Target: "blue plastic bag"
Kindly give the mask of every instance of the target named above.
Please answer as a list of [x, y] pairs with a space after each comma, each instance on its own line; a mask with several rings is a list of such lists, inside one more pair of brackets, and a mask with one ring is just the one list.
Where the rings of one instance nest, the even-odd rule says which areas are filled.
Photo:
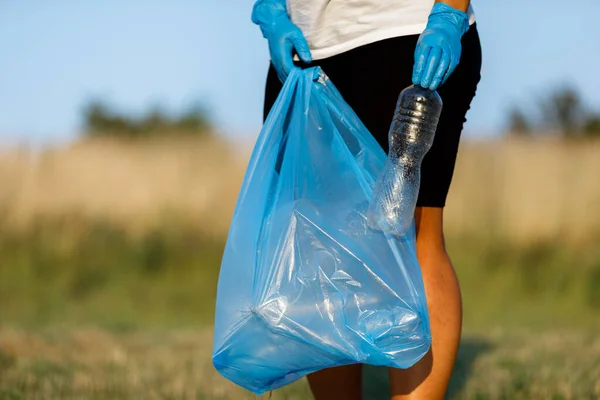
[[416, 256], [414, 223], [408, 234], [402, 237], [393, 237], [368, 227], [365, 215], [375, 181], [385, 162], [387, 156], [319, 67], [302, 70], [294, 69], [288, 78], [261, 131], [250, 161], [234, 213], [222, 261], [218, 285], [214, 334], [213, 365], [225, 378], [257, 394], [284, 386], [312, 372], [329, 367], [357, 363], [404, 368], [408, 368], [425, 355], [431, 344], [429, 320], [422, 278]]

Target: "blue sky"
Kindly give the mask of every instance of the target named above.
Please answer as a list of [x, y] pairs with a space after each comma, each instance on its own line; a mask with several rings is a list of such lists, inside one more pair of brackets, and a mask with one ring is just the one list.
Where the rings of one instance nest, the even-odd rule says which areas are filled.
[[[219, 128], [231, 137], [254, 137], [261, 125], [263, 91], [268, 55], [266, 44], [258, 28], [250, 22], [251, 0], [0, 0], [0, 142], [41, 142], [70, 140], [78, 133], [81, 108], [90, 97], [101, 97], [125, 111], [140, 112], [155, 104], [176, 112], [192, 102], [200, 100], [207, 103]], [[507, 107], [512, 102], [525, 109], [546, 91], [563, 82], [569, 82], [578, 87], [591, 106], [600, 109], [600, 25], [596, 17], [600, 11], [598, 0], [574, 0], [569, 3], [555, 0], [473, 0], [483, 47], [483, 79], [468, 118], [466, 135], [495, 135], [503, 129]]]

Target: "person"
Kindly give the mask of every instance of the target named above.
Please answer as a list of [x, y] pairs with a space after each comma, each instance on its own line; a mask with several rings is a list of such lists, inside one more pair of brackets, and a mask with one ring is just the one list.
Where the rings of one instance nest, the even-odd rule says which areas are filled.
[[[458, 351], [462, 324], [462, 304], [458, 280], [445, 246], [443, 227], [443, 212], [451, 182], [464, 122], [480, 80], [481, 48], [474, 12], [469, 0], [269, 0], [258, 0], [253, 6], [251, 19], [261, 30], [268, 43], [271, 60], [267, 75], [263, 119], [267, 116], [292, 68], [306, 66], [320, 66], [380, 145], [387, 151], [389, 130], [399, 92], [412, 84], [438, 91], [444, 103], [433, 144], [423, 161], [420, 188], [415, 213], [417, 254], [425, 286], [432, 332], [432, 346], [427, 355], [409, 369], [389, 369], [391, 400], [412, 399], [436, 400], [444, 398]], [[316, 400], [359, 400], [362, 392], [361, 364], [326, 369], [307, 375], [309, 386]]]

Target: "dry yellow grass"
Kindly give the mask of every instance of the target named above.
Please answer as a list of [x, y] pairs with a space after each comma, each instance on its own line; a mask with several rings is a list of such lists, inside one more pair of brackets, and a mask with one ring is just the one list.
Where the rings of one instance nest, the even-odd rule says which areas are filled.
[[[136, 144], [102, 140], [78, 142], [64, 148], [48, 149], [36, 154], [22, 150], [4, 151], [0, 156], [0, 203], [9, 222], [23, 225], [37, 216], [76, 213], [92, 217], [109, 219], [133, 228], [143, 228], [169, 212], [201, 227], [207, 233], [220, 236], [226, 234], [249, 155], [248, 146], [234, 145], [215, 140], [180, 139]], [[456, 235], [487, 232], [507, 235], [518, 241], [569, 239], [597, 239], [600, 232], [600, 142], [572, 143], [545, 141], [504, 140], [485, 142], [464, 142], [461, 147], [448, 203], [446, 228], [449, 234]]]
[[[80, 214], [92, 218], [106, 219], [133, 230], [141, 230], [172, 216], [198, 227], [205, 233], [221, 238], [227, 230], [249, 155], [248, 149], [217, 141], [179, 140], [133, 143], [99, 140], [78, 142], [66, 147], [47, 149], [37, 154], [24, 150], [7, 150], [0, 153], [0, 208], [3, 223], [24, 226], [41, 216]], [[117, 333], [81, 327], [65, 331], [14, 329], [7, 325], [0, 326], [0, 399], [246, 399], [256, 398], [218, 376], [210, 362], [211, 329], [182, 332], [139, 332]], [[600, 143], [568, 143], [506, 140], [486, 143], [463, 142], [447, 209], [447, 231], [452, 235], [492, 233], [511, 236], [520, 243], [543, 239], [598, 240], [600, 228]], [[600, 399], [600, 341], [595, 333], [548, 331], [542, 333], [465, 335], [451, 389], [450, 399]], [[475, 321], [484, 313], [487, 328], [497, 315], [510, 315], [501, 320], [567, 319], [576, 314], [587, 315], [578, 301], [569, 302], [569, 292], [550, 292], [562, 308], [549, 307], [540, 294], [538, 304], [521, 303], [511, 272], [498, 278], [487, 270], [457, 262], [462, 267], [467, 318]], [[121, 310], [124, 318], [140, 318], [134, 301], [149, 303], [150, 296], [165, 304], [158, 313], [182, 312], [178, 302], [198, 299], [199, 282], [206, 279], [210, 265], [199, 261], [208, 256], [206, 251], [188, 252], [190, 275], [182, 274], [188, 283], [183, 287], [177, 279], [150, 279], [130, 285], [119, 274], [93, 294], [89, 303], [78, 312], [103, 316], [96, 305], [113, 314]], [[7, 245], [1, 265], [15, 274], [3, 281], [26, 291], [16, 301], [14, 315], [22, 316], [22, 309], [62, 307], [62, 287], [41, 275], [28, 275], [29, 265], [63, 273], [77, 270], [82, 259], [53, 255], [58, 239], [38, 249], [35, 243], [14, 253]], [[149, 252], [152, 242], [146, 247], [122, 250], [100, 261], [111, 264], [120, 256], [125, 267], [136, 267], [140, 259], [158, 259], [160, 268], [171, 267], [172, 254], [182, 250], [157, 246], [164, 253]], [[370, 371], [365, 381], [372, 398], [388, 398], [384, 373]], [[304, 380], [273, 394], [272, 399], [311, 399]], [[558, 267], [537, 262], [525, 277], [542, 285], [553, 284], [554, 279], [545, 279], [546, 270], [556, 274]], [[122, 239], [101, 237], [82, 250], [90, 260]], [[84, 282], [95, 281], [97, 269], [81, 269]], [[593, 292], [595, 281], [582, 274], [579, 279]], [[56, 289], [45, 291], [38, 288], [53, 285]], [[114, 281], [124, 285], [115, 291]], [[199, 311], [192, 306], [186, 315]]]
[[460, 149], [453, 183], [448, 200], [446, 224], [449, 232], [455, 234], [492, 231], [522, 242], [542, 240], [597, 241], [600, 233], [600, 141], [590, 142], [572, 142], [513, 139], [494, 142], [474, 143], [464, 143]]
[[201, 226], [206, 233], [220, 236], [226, 231], [243, 175], [246, 162], [244, 154], [239, 155], [230, 150], [225, 142], [214, 140], [177, 139], [148, 142], [129, 143], [106, 140], [88, 140], [75, 143], [65, 148], [47, 149], [37, 153], [29, 151], [6, 151], [0, 155], [0, 201], [9, 223], [25, 224], [40, 216], [74, 214], [95, 218], [107, 219], [131, 228], [143, 228], [153, 223], [167, 211]]

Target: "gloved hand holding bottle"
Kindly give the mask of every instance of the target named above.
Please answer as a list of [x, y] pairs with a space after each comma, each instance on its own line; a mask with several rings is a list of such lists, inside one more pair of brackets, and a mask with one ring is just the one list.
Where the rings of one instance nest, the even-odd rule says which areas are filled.
[[252, 13], [252, 22], [258, 25], [262, 31], [263, 35], [268, 41], [271, 60], [274, 67], [281, 82], [284, 82], [294, 66], [293, 62], [294, 50], [301, 60], [306, 63], [310, 63], [312, 59], [308, 44], [302, 32], [290, 19], [287, 13], [285, 0], [258, 0], [254, 5]]
[[[428, 22], [425, 29], [419, 37], [415, 51], [412, 82], [416, 85], [435, 90], [448, 79], [460, 61], [462, 46], [460, 41], [469, 28], [469, 17], [466, 13], [438, 0], [434, 5], [428, 18]], [[467, 9], [469, 1], [454, 1]]]

